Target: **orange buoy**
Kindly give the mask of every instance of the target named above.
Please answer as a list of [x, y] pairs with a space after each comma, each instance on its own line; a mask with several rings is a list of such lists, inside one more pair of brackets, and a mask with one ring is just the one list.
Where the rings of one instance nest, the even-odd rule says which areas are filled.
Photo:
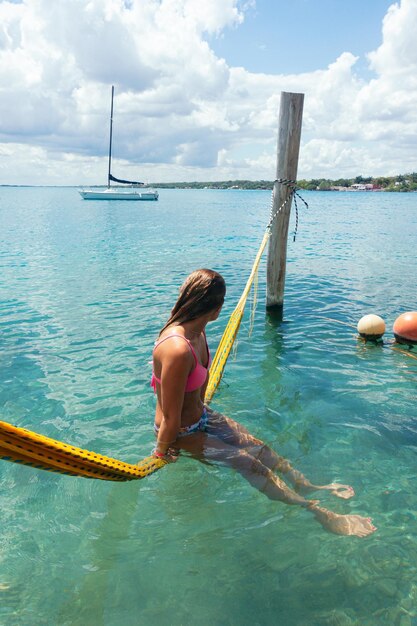
[[360, 336], [366, 339], [375, 340], [380, 339], [383, 335], [385, 331], [386, 327], [384, 320], [380, 316], [373, 314], [369, 314], [362, 317], [359, 321], [357, 327], [358, 332]]
[[417, 344], [417, 311], [412, 312], [407, 312], [400, 315], [395, 321], [393, 326], [393, 330], [396, 341], [400, 343], [411, 344]]

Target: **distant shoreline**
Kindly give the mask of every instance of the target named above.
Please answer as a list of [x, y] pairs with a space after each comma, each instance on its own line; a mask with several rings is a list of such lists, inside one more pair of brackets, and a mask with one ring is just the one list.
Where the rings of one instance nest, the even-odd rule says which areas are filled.
[[[390, 177], [366, 177], [358, 176], [352, 179], [341, 178], [336, 180], [324, 179], [301, 179], [297, 181], [297, 188], [304, 190], [335, 192], [391, 192], [417, 192], [417, 172]], [[269, 180], [229, 180], [225, 181], [203, 181], [158, 183], [148, 184], [144, 187], [152, 187], [160, 189], [189, 189], [234, 190], [272, 190], [275, 181]], [[56, 185], [0, 184], [0, 187], [27, 188], [67, 188], [86, 187], [87, 185]], [[88, 185], [90, 188], [101, 188], [106, 185]]]
[[[304, 179], [297, 180], [297, 187], [304, 190], [327, 191], [343, 191], [347, 192], [368, 191], [387, 191], [402, 192], [417, 191], [417, 173], [399, 175], [394, 177], [366, 177], [358, 176], [352, 179], [342, 178], [334, 180], [321, 178], [308, 180]], [[271, 190], [275, 181], [265, 180], [259, 180], [255, 181], [245, 180], [227, 180], [229, 181], [184, 182], [180, 183], [176, 182], [168, 183], [154, 183], [153, 186], [157, 188], [217, 189]]]

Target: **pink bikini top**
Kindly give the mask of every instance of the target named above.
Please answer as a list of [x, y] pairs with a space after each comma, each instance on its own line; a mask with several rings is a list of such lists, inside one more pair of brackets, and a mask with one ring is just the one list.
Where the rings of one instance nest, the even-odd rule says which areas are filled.
[[[205, 334], [206, 347], [208, 354], [208, 365], [205, 367], [199, 363], [194, 349], [190, 341], [182, 335], [178, 334], [171, 334], [155, 344], [154, 350], [163, 342], [173, 337], [180, 337], [186, 341], [195, 359], [195, 366], [194, 368], [188, 377], [185, 389], [185, 392], [191, 392], [203, 386], [206, 381], [208, 372], [211, 362], [211, 357]], [[151, 385], [156, 393], [156, 383], [160, 384], [161, 380], [156, 377], [154, 371], [152, 371]]]

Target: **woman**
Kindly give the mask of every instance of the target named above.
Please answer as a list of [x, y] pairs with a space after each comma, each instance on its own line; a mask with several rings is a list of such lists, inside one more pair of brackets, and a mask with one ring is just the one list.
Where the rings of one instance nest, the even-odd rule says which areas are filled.
[[[172, 462], [176, 460], [181, 448], [199, 460], [214, 460], [234, 468], [244, 476], [246, 480], [269, 498], [290, 504], [296, 504], [308, 509], [325, 528], [337, 534], [365, 537], [376, 530], [370, 519], [355, 515], [340, 515], [318, 506], [318, 500], [308, 500], [302, 495], [316, 490], [327, 490], [336, 496], [347, 499], [354, 495], [353, 489], [347, 485], [331, 484], [320, 486], [313, 485], [287, 461], [233, 420], [214, 411], [203, 404], [211, 359], [205, 332], [206, 325], [219, 317], [226, 291], [224, 279], [216, 271], [201, 269], [191, 273], [181, 287], [178, 299], [167, 322], [162, 329], [153, 352], [153, 371], [151, 383], [157, 396], [157, 402], [154, 427], [157, 439], [154, 455]], [[280, 472], [294, 486], [294, 491], [274, 473]]]

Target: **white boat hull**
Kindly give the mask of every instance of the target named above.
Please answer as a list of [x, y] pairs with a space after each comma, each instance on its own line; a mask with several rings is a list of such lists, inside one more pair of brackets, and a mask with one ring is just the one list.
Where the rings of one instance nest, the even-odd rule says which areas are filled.
[[86, 200], [115, 200], [146, 201], [153, 201], [158, 200], [159, 196], [158, 191], [151, 189], [122, 189], [118, 190], [105, 188], [107, 189], [97, 189], [79, 190], [81, 197]]

